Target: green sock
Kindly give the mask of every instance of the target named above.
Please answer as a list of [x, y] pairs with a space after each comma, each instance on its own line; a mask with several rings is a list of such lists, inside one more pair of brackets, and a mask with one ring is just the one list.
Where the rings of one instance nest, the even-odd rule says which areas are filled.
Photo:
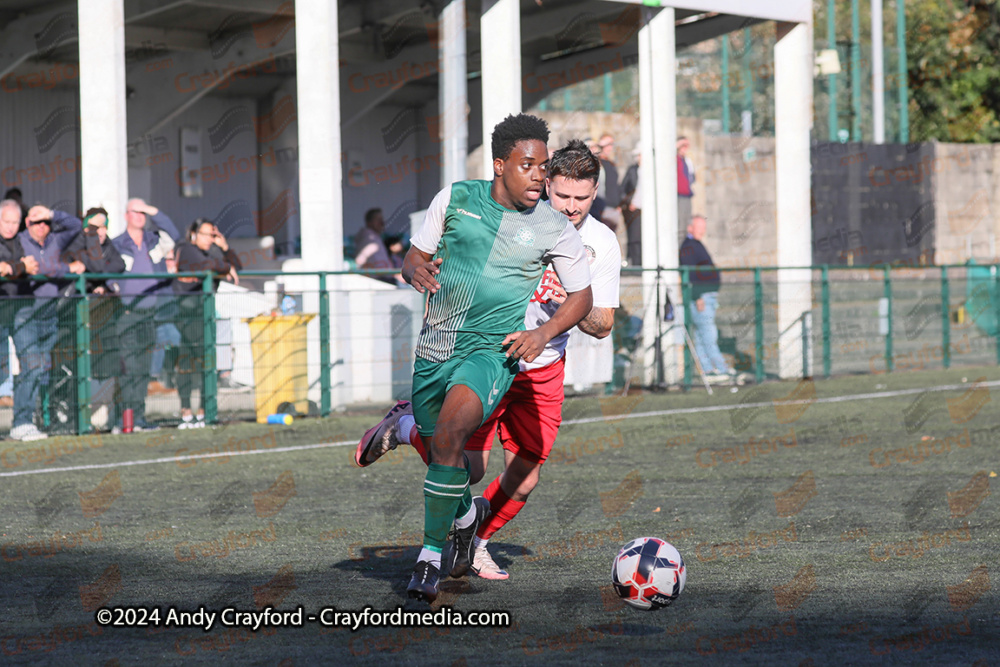
[[466, 512], [471, 502], [471, 494], [469, 490], [469, 474], [465, 468], [447, 466], [431, 463], [428, 467], [424, 485], [425, 505], [425, 529], [423, 547], [432, 549], [441, 550], [446, 542], [449, 530], [460, 507], [465, 504]]

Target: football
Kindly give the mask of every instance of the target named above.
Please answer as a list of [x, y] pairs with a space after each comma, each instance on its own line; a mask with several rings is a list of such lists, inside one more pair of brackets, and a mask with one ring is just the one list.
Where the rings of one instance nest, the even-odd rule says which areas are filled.
[[612, 580], [616, 593], [629, 605], [640, 610], [656, 610], [669, 606], [685, 588], [686, 571], [683, 559], [675, 547], [663, 540], [653, 537], [641, 537], [633, 540], [624, 545], [614, 560], [612, 571]]

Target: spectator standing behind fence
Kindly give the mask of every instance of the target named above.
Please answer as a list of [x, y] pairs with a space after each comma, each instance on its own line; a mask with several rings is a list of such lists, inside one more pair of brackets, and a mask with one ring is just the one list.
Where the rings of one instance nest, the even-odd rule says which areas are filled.
[[[154, 395], [172, 393], [176, 390], [175, 369], [177, 363], [181, 341], [180, 332], [176, 325], [178, 311], [175, 298], [161, 299], [167, 302], [158, 309], [155, 344], [151, 359], [150, 377], [154, 379], [148, 386], [148, 395]], [[176, 247], [169, 249], [166, 255], [166, 265], [168, 273], [177, 273]]]
[[[202, 278], [187, 277], [176, 279], [173, 288], [178, 297], [178, 325], [181, 335], [181, 347], [177, 372], [177, 384], [181, 403], [182, 421], [178, 428], [184, 429], [204, 427], [204, 391], [196, 420], [190, 404], [193, 387], [200, 384], [205, 364], [204, 355]], [[229, 246], [224, 236], [212, 222], [204, 219], [198, 219], [193, 241], [179, 245], [177, 249], [177, 269], [178, 273], [211, 271], [216, 274], [213, 283], [213, 292], [217, 287], [217, 281], [227, 279], [238, 284], [238, 270], [243, 268], [237, 255]]]
[[[38, 263], [32, 256], [25, 256], [18, 235], [22, 219], [20, 206], [16, 200], [6, 199], [0, 202], [0, 278], [5, 279], [0, 281], [0, 385], [12, 384], [12, 371], [9, 352], [9, 338], [13, 333], [11, 328], [18, 308], [23, 304], [24, 299], [19, 298], [19, 290], [23, 289], [17, 281], [38, 272]], [[0, 393], [0, 406], [10, 407], [14, 405], [12, 388], [9, 393]]]
[[[113, 289], [114, 285], [105, 280], [87, 279], [87, 292], [93, 296], [89, 301], [89, 319], [91, 335], [91, 377], [96, 380], [109, 380], [121, 374], [116, 342], [116, 318], [120, 308], [120, 302]], [[66, 250], [67, 258], [83, 262], [87, 273], [124, 273], [126, 264], [108, 234], [108, 213], [103, 207], [93, 207], [84, 214], [83, 230], [69, 245]], [[107, 391], [110, 395], [113, 391], [113, 382], [107, 382]], [[94, 392], [95, 397], [104, 393], [99, 390]]]
[[22, 192], [18, 187], [14, 187], [7, 190], [4, 195], [3, 200], [12, 200], [17, 204], [21, 212], [18, 232], [26, 230], [25, 218], [26, 219], [28, 208], [24, 205]]
[[637, 144], [631, 153], [635, 161], [628, 169], [621, 184], [621, 207], [627, 234], [627, 256], [630, 266], [638, 267], [642, 265], [641, 236], [642, 190], [640, 177], [641, 155], [641, 145]]
[[692, 205], [693, 191], [692, 186], [696, 180], [694, 166], [688, 154], [690, 143], [686, 137], [682, 136], [677, 139], [677, 182], [678, 204], [678, 221], [679, 225], [692, 219]]
[[703, 216], [694, 215], [687, 229], [688, 234], [680, 249], [679, 265], [695, 267], [690, 271], [691, 297], [694, 301], [692, 312], [692, 319], [695, 329], [694, 336], [695, 348], [703, 370], [709, 381], [715, 381], [735, 379], [736, 371], [728, 365], [718, 346], [718, 333], [715, 318], [721, 281], [720, 272], [715, 268], [713, 260], [702, 242], [707, 232], [707, 221]]
[[[15, 349], [20, 363], [20, 372], [15, 382], [14, 417], [11, 437], [20, 440], [34, 440], [48, 437], [33, 424], [36, 403], [41, 387], [47, 385], [52, 364], [51, 353], [56, 342], [58, 331], [57, 307], [61, 291], [69, 283], [64, 280], [22, 283], [19, 294], [34, 297], [16, 312], [13, 320]], [[25, 256], [31, 256], [37, 263], [37, 273], [52, 278], [62, 278], [69, 273], [83, 274], [85, 267], [80, 261], [64, 262], [64, 251], [82, 227], [82, 221], [62, 211], [54, 211], [44, 206], [33, 206], [26, 216], [27, 229], [19, 233], [18, 237]], [[59, 225], [59, 231], [53, 231], [54, 225]]]
[[[168, 280], [155, 278], [121, 280], [118, 290], [122, 301], [122, 311], [116, 323], [118, 351], [124, 373], [121, 384], [121, 409], [133, 409], [133, 428], [137, 431], [155, 429], [145, 418], [145, 406], [150, 376], [152, 350], [155, 343], [157, 311], [164, 301], [174, 297]], [[165, 213], [137, 198], [132, 198], [126, 204], [126, 232], [112, 240], [125, 262], [127, 274], [167, 274], [165, 259], [170, 245], [163, 237], [176, 243], [180, 235], [175, 225]]]

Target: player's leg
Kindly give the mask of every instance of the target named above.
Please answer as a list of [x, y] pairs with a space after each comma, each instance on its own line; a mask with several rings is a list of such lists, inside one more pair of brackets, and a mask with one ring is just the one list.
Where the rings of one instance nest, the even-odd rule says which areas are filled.
[[[482, 405], [477, 395], [468, 386], [456, 385], [449, 389], [444, 400], [430, 445], [431, 459], [424, 482], [425, 513], [423, 546], [408, 589], [409, 597], [433, 601], [436, 597], [443, 549], [453, 522], [456, 527], [455, 539], [446, 568], [455, 577], [465, 573], [456, 561], [462, 547], [460, 536], [462, 530], [474, 526], [472, 533], [488, 512], [488, 505], [480, 498], [474, 504], [469, 487], [469, 472], [465, 464], [462, 451], [465, 441], [482, 422]], [[472, 535], [467, 542], [472, 543]]]
[[[399, 401], [379, 423], [366, 431], [355, 451], [354, 458], [356, 465], [363, 467], [370, 465], [387, 453], [395, 449], [401, 444], [411, 445], [426, 464], [430, 462], [427, 446], [417, 430], [411, 403], [407, 401]], [[489, 454], [497, 428], [497, 422], [504, 409], [503, 403], [473, 435], [466, 444], [465, 453], [470, 465], [470, 484], [476, 484], [482, 479], [488, 466]]]
[[509, 573], [494, 562], [488, 551], [489, 540], [498, 530], [515, 518], [523, 508], [529, 495], [538, 483], [541, 465], [538, 461], [524, 459], [505, 449], [505, 470], [493, 480], [484, 493], [484, 497], [490, 502], [491, 512], [489, 520], [483, 524], [477, 532], [474, 542], [475, 546], [472, 569], [481, 578], [497, 580], [508, 579]]
[[505, 469], [488, 487], [483, 496], [491, 502], [492, 516], [477, 532], [473, 568], [482, 578], [505, 579], [509, 576], [493, 562], [487, 550], [488, 539], [520, 512], [531, 492], [538, 483], [540, 468], [548, 456], [555, 441], [561, 421], [561, 407], [564, 400], [564, 360], [559, 361], [549, 366], [519, 374], [507, 396], [508, 405], [499, 425], [499, 434], [504, 447]]

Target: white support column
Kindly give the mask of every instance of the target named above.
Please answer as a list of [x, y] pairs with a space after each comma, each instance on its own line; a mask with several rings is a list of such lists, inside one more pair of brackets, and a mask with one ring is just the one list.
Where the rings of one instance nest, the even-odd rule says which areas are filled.
[[[675, 13], [673, 7], [656, 10], [645, 8], [644, 24], [639, 32], [640, 131], [642, 151], [640, 173], [643, 203], [642, 228], [642, 263], [645, 268], [674, 268], [678, 266], [676, 139], [677, 135]], [[662, 312], [656, 310], [656, 275], [650, 272], [643, 275], [644, 311], [642, 315], [644, 345], [649, 348], [644, 357], [645, 383], [651, 383], [657, 380], [653, 345], [661, 328], [665, 329], [671, 325], [662, 321]], [[675, 336], [671, 334], [663, 337], [664, 379], [669, 385], [677, 379], [677, 350]], [[662, 293], [669, 287], [672, 300], [677, 306], [675, 312], [681, 311], [677, 275], [672, 271], [661, 276], [661, 306], [664, 301]]]
[[483, 146], [483, 178], [490, 181], [493, 176], [491, 138], [494, 127], [508, 115], [521, 113], [521, 68], [520, 13], [518, 0], [482, 0], [481, 31]]
[[124, 231], [124, 211], [128, 193], [127, 123], [126, 102], [124, 15], [123, 0], [89, 0], [78, 4], [79, 32], [82, 205], [84, 209], [94, 206], [103, 206], [109, 213], [109, 232], [113, 238]]
[[[774, 48], [775, 84], [776, 199], [777, 203], [777, 262], [779, 267], [808, 266], [812, 264], [810, 130], [812, 122], [813, 66], [812, 39], [812, 25], [782, 23], [777, 26], [778, 40]], [[780, 270], [778, 278], [779, 377], [800, 377], [809, 370], [803, 368], [802, 352], [803, 314], [812, 309], [811, 274], [810, 270]]]
[[309, 270], [340, 270], [343, 266], [343, 220], [339, 64], [338, 0], [295, 0], [296, 65], [299, 160], [299, 198], [303, 267]]
[[872, 82], [874, 133], [874, 142], [879, 145], [885, 142], [884, 80], [883, 18], [882, 0], [871, 0], [872, 62]]
[[466, 161], [468, 150], [466, 28], [466, 0], [453, 0], [442, 10], [439, 37], [441, 72], [439, 91], [439, 134], [442, 144], [443, 165], [441, 172], [441, 186], [444, 187], [454, 182], [466, 179]]
[[[284, 263], [284, 270], [321, 270], [334, 271], [343, 269], [343, 220], [341, 116], [340, 102], [338, 0], [295, 0], [296, 87], [298, 118], [299, 173], [299, 200], [302, 258]], [[350, 331], [345, 331], [343, 314], [349, 312], [346, 292], [341, 278], [329, 277], [326, 288], [331, 292], [330, 358], [334, 366], [331, 379], [333, 408], [338, 409], [350, 401], [355, 388], [349, 364], [344, 361], [350, 357]], [[303, 292], [304, 313], [319, 313], [318, 280], [289, 277], [285, 279], [286, 290]], [[319, 402], [320, 352], [318, 344], [310, 344], [308, 351], [310, 399]], [[319, 317], [309, 322], [307, 336], [310, 341], [320, 341]]]

